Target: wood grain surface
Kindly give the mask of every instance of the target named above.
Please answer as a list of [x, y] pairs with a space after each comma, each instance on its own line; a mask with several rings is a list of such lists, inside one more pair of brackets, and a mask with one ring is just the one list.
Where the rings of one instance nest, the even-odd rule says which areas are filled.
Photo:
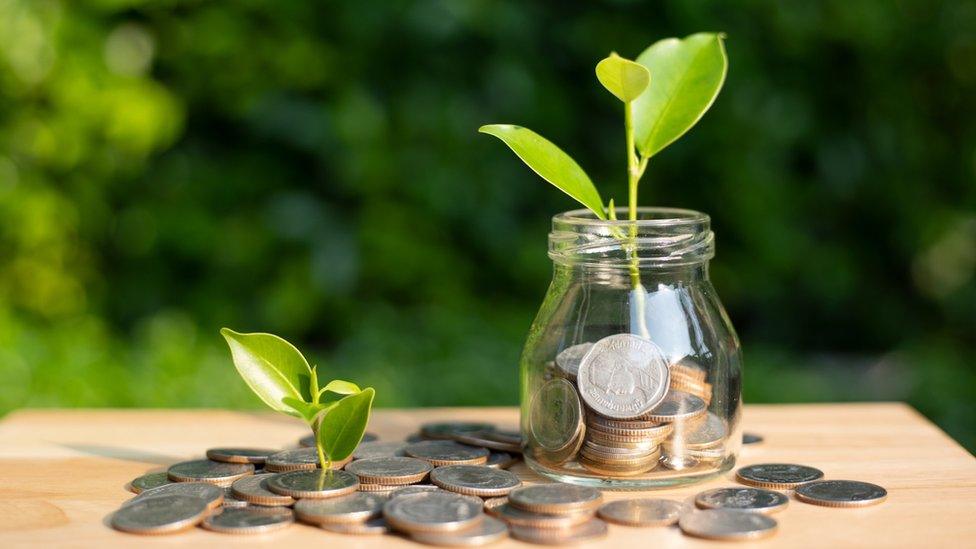
[[[25, 410], [12, 413], [0, 423], [0, 547], [206, 547], [237, 546], [386, 548], [420, 546], [398, 536], [366, 537], [342, 536], [299, 524], [279, 532], [258, 536], [233, 536], [196, 529], [172, 536], [144, 537], [119, 533], [106, 526], [106, 518], [131, 495], [124, 487], [128, 481], [148, 471], [159, 470], [174, 462], [201, 456], [209, 446], [291, 447], [306, 431], [300, 423], [274, 414], [209, 410]], [[791, 462], [820, 467], [830, 479], [856, 479], [880, 484], [889, 490], [889, 499], [881, 505], [862, 509], [829, 509], [792, 500], [786, 510], [775, 515], [780, 527], [775, 537], [750, 543], [711, 542], [683, 536], [677, 528], [633, 528], [611, 525], [609, 537], [585, 547], [646, 548], [742, 546], [786, 547], [976, 547], [976, 459], [906, 404], [747, 405], [744, 429], [765, 436], [764, 443], [744, 447], [739, 465], [766, 462]], [[518, 421], [516, 408], [442, 408], [434, 409], [375, 411], [369, 430], [385, 440], [399, 440], [416, 431], [421, 422], [437, 420], [480, 420], [513, 429]], [[604, 492], [608, 500], [641, 496], [686, 500], [706, 488], [735, 485], [731, 471], [723, 478], [690, 487], [646, 492]], [[541, 482], [522, 463], [513, 469], [527, 482]], [[529, 547], [519, 541], [507, 540], [490, 547]]]

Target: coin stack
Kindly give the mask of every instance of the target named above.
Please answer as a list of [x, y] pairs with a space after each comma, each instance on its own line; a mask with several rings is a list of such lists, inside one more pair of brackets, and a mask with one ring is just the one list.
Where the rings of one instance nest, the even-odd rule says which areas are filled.
[[602, 494], [597, 489], [561, 484], [542, 484], [519, 488], [511, 491], [507, 499], [499, 498], [486, 505], [488, 512], [509, 524], [512, 537], [526, 542], [549, 545], [567, 545], [604, 537], [607, 533], [606, 523], [594, 517], [603, 500]]

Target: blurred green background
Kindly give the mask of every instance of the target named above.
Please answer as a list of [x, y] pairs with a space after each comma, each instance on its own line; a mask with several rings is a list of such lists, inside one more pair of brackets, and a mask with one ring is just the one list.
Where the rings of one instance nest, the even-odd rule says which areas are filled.
[[430, 0], [381, 2], [109, 0], [0, 0], [0, 413], [24, 406], [260, 407], [232, 367], [218, 327], [275, 332], [299, 344], [323, 369], [377, 388], [379, 406], [514, 404], [518, 351], [551, 275], [545, 246], [550, 216], [575, 205], [526, 170], [500, 143], [475, 131], [482, 123], [511, 122], [534, 128], [576, 156], [608, 196], [625, 197], [623, 138], [619, 105], [595, 80], [592, 66], [612, 49], [632, 58], [655, 39], [705, 30], [727, 31], [730, 72], [724, 91], [698, 127], [652, 162], [642, 187], [642, 203], [696, 208], [712, 214], [718, 245], [712, 276], [744, 343], [747, 402], [907, 400], [971, 448], [976, 447], [976, 108], [976, 2], [901, 1], [565, 2]]

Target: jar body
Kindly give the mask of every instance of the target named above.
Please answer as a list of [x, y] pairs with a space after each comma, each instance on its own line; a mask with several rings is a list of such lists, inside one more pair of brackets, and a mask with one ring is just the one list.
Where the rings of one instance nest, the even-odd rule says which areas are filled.
[[564, 482], [607, 488], [638, 489], [671, 486], [701, 481], [733, 468], [741, 443], [741, 357], [738, 339], [707, 275], [713, 240], [706, 215], [685, 210], [643, 209], [636, 227], [622, 222], [602, 222], [579, 210], [555, 217], [549, 252], [554, 261], [554, 276], [526, 342], [520, 362], [521, 388], [521, 422], [526, 462], [540, 474]]

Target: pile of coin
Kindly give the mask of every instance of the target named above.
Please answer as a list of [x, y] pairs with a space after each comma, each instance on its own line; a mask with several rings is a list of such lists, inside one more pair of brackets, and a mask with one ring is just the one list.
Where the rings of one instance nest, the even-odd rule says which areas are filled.
[[631, 334], [614, 334], [596, 342], [574, 345], [561, 351], [547, 370], [547, 379], [534, 395], [529, 407], [532, 457], [550, 467], [576, 463], [599, 477], [629, 477], [650, 472], [660, 465], [674, 470], [717, 468], [726, 457], [726, 441], [729, 429], [723, 419], [707, 409], [712, 399], [712, 385], [707, 383], [707, 371], [687, 357], [671, 365], [659, 347], [647, 339]]

